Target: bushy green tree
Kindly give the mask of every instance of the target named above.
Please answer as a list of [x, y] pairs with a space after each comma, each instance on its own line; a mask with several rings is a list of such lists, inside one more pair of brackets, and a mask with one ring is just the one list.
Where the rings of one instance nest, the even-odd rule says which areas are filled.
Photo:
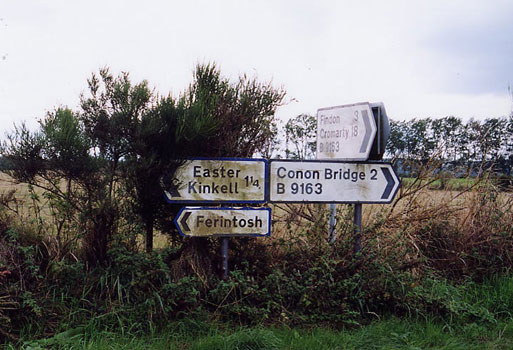
[[275, 113], [277, 108], [282, 104], [285, 94], [283, 89], [273, 87], [271, 83], [263, 83], [255, 79], [251, 79], [245, 75], [240, 76], [237, 82], [233, 83], [221, 75], [220, 70], [214, 65], [199, 65], [194, 72], [194, 79], [188, 90], [181, 96], [181, 101], [189, 112], [211, 116], [219, 126], [215, 133], [203, 150], [201, 155], [212, 156], [251, 157], [256, 153], [264, 151], [269, 138], [274, 137], [273, 132], [276, 121]]
[[275, 121], [274, 113], [284, 97], [282, 90], [243, 76], [234, 84], [222, 76], [216, 65], [197, 65], [191, 86], [177, 98], [159, 96], [150, 89], [146, 81], [136, 84], [132, 83], [127, 72], [115, 77], [105, 68], [88, 80], [88, 92], [81, 96], [80, 110], [76, 112], [64, 108], [48, 114], [41, 122], [38, 130], [32, 133], [23, 125], [16, 128], [3, 146], [3, 155], [9, 162], [12, 169], [8, 172], [17, 182], [24, 182], [43, 189], [62, 208], [66, 208], [66, 215], [61, 215], [67, 226], [77, 228], [77, 234], [85, 238], [87, 260], [91, 265], [105, 260], [109, 242], [122, 224], [130, 222], [146, 233], [146, 249], [151, 251], [153, 231], [156, 223], [169, 222], [176, 208], [165, 203], [161, 181], [164, 175], [173, 173], [185, 158], [203, 156], [249, 157], [264, 147], [264, 143], [272, 136], [272, 126]]
[[83, 237], [92, 245], [87, 248], [88, 261], [93, 264], [98, 260], [102, 260], [106, 253], [106, 242], [111, 222], [107, 212], [100, 210], [105, 204], [105, 195], [104, 176], [101, 171], [102, 167], [101, 161], [91, 153], [91, 140], [87, 137], [76, 113], [66, 108], [60, 108], [48, 114], [41, 120], [39, 130], [31, 133], [24, 125], [16, 128], [13, 133], [8, 136], [8, 141], [3, 144], [2, 152], [11, 165], [7, 173], [18, 182], [26, 183], [43, 191], [53, 209], [52, 214], [56, 222], [55, 233], [58, 239], [65, 230], [76, 229], [76, 235]]

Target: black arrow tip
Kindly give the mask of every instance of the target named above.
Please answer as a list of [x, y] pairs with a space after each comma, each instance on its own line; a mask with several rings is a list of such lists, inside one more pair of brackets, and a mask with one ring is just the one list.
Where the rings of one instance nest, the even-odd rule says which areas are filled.
[[386, 188], [385, 189], [381, 197], [381, 199], [388, 199], [391, 193], [391, 192], [395, 185], [395, 182], [393, 177], [389, 169], [385, 167], [381, 168], [387, 182]]
[[180, 219], [180, 223], [184, 231], [190, 231], [190, 229], [187, 223], [187, 220], [191, 214], [191, 213], [192, 212], [188, 211], [184, 213], [182, 218]]

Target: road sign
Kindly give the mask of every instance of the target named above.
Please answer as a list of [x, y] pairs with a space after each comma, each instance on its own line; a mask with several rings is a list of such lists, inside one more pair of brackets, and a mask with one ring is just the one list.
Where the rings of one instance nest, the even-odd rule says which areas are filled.
[[356, 104], [323, 108], [319, 109], [317, 113], [317, 159], [346, 160], [357, 160], [364, 161], [368, 159], [377, 131], [376, 123], [369, 103], [360, 103]]
[[391, 203], [400, 185], [400, 181], [391, 164], [387, 163], [365, 163], [309, 161], [270, 161], [270, 202], [310, 202], [333, 203]]
[[175, 224], [182, 236], [198, 237], [221, 236], [269, 236], [271, 229], [271, 208], [221, 208], [191, 207], [184, 207], [180, 211], [175, 219]]
[[266, 176], [268, 164], [266, 160], [260, 159], [211, 158], [213, 159], [193, 159], [187, 161], [172, 174], [163, 179], [166, 198], [170, 203], [190, 203], [194, 202], [211, 203], [264, 203], [266, 196]]

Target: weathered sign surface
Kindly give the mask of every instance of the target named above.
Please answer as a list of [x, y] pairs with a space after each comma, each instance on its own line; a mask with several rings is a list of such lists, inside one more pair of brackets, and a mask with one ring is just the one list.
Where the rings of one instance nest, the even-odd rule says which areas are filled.
[[270, 202], [312, 202], [335, 203], [388, 203], [392, 201], [400, 185], [400, 181], [390, 163], [358, 163], [327, 161], [270, 161]]
[[170, 175], [164, 184], [166, 197], [168, 202], [179, 203], [201, 202], [206, 203], [265, 203], [266, 191], [266, 175], [268, 163], [263, 159], [194, 159], [188, 161], [177, 169], [175, 173]]
[[215, 208], [193, 207], [183, 207], [175, 219], [175, 223], [181, 235], [195, 237], [222, 236], [266, 236], [270, 235], [271, 225], [271, 208]]
[[376, 135], [377, 129], [370, 103], [360, 103], [357, 104], [338, 106], [319, 109], [317, 113], [317, 159], [342, 160], [355, 160], [364, 161], [368, 159]]

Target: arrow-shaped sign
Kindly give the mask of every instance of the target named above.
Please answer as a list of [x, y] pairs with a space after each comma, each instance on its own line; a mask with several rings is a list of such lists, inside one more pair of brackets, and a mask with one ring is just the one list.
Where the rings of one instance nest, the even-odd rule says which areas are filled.
[[183, 207], [175, 218], [175, 224], [181, 235], [193, 237], [226, 236], [266, 236], [270, 235], [271, 227], [271, 208], [231, 208]]
[[371, 107], [369, 103], [360, 103], [357, 104], [338, 106], [319, 109], [317, 113], [317, 159], [342, 160], [353, 160], [364, 161], [368, 159], [377, 130], [376, 124]]
[[332, 203], [388, 203], [392, 201], [400, 185], [400, 181], [391, 164], [376, 162], [363, 163], [311, 161], [270, 161], [270, 202], [309, 202]]
[[266, 182], [267, 160], [263, 159], [229, 158], [211, 158], [209, 159], [193, 159], [185, 161], [173, 174], [169, 174], [163, 182], [165, 195], [168, 202], [175, 203], [265, 203], [266, 191]]

